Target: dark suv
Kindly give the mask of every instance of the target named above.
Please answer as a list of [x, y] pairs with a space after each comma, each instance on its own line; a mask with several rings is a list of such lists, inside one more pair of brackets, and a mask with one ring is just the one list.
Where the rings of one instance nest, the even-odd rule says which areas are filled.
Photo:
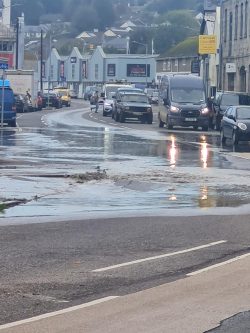
[[116, 108], [114, 116], [115, 121], [119, 121], [123, 123], [128, 118], [136, 118], [143, 123], [147, 122], [148, 124], [152, 124], [153, 118], [152, 107], [149, 103], [147, 95], [143, 93], [133, 92], [121, 92], [117, 94], [116, 104]]
[[56, 109], [62, 108], [62, 102], [59, 94], [55, 92], [50, 92], [42, 95], [42, 107], [44, 108], [50, 106], [48, 107], [53, 107], [58, 108]]
[[214, 116], [214, 123], [216, 131], [221, 129], [221, 121], [226, 110], [229, 106], [248, 105], [250, 105], [250, 95], [249, 97], [246, 93], [230, 92], [217, 92], [216, 96], [213, 101], [212, 104], [212, 109]]

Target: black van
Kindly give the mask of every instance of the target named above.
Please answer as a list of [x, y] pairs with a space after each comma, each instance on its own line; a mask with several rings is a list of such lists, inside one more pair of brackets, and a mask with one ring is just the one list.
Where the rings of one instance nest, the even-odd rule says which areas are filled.
[[189, 127], [192, 126], [195, 130], [201, 127], [203, 131], [207, 131], [209, 126], [209, 110], [206, 104], [206, 97], [205, 90], [202, 78], [194, 75], [187, 75], [175, 74], [173, 75], [166, 75], [162, 77], [159, 92], [159, 110], [158, 115], [159, 123], [159, 127], [163, 127], [165, 124], [168, 129], [171, 129], [175, 126]]

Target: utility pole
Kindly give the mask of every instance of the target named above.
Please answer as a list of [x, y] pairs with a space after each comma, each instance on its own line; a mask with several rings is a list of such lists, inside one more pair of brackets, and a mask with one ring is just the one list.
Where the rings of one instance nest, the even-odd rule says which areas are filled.
[[43, 30], [41, 30], [41, 34], [40, 47], [40, 54], [41, 52], [40, 61], [40, 89], [42, 93], [43, 89]]
[[17, 16], [16, 23], [16, 67], [15, 65], [16, 69], [17, 70], [18, 70], [19, 64], [19, 19]]

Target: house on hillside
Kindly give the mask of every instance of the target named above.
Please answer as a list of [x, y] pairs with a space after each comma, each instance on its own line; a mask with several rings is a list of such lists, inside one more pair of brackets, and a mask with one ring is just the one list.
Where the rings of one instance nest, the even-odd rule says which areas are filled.
[[43, 25], [35, 26], [27, 25], [24, 27], [25, 39], [27, 41], [39, 39], [41, 36], [41, 31], [43, 31], [43, 34], [45, 38], [48, 32], [49, 32], [51, 28], [51, 24], [41, 24]]

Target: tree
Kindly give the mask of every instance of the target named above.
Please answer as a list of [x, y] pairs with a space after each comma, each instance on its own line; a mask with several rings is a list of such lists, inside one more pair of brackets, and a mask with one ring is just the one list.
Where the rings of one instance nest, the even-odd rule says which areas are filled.
[[101, 0], [93, 0], [93, 7], [95, 10], [99, 20], [99, 24], [98, 27], [100, 29], [104, 29], [109, 26], [110, 26], [114, 23], [115, 19], [114, 8], [112, 3], [111, 0], [99, 1]]
[[82, 6], [81, 8], [77, 8], [79, 9], [73, 14], [72, 19], [72, 25], [73, 29], [77, 32], [81, 32], [85, 30], [91, 30], [99, 26], [99, 19], [95, 10], [92, 6]]

